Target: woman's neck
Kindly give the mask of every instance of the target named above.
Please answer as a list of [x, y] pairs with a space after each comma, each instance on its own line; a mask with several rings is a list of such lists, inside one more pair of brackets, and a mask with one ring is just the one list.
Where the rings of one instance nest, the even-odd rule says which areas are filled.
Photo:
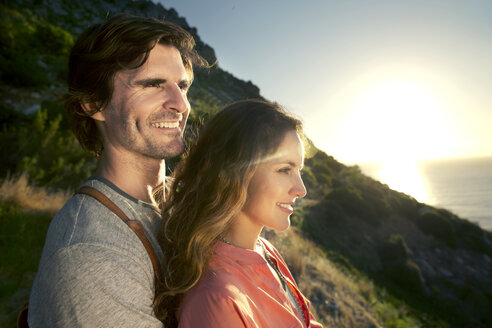
[[[227, 233], [223, 237], [231, 244], [237, 247], [253, 250], [255, 250], [258, 239], [263, 227], [262, 226], [252, 225], [249, 220], [245, 220], [240, 218], [241, 217], [236, 217], [231, 227]], [[244, 214], [240, 213], [238, 216]]]

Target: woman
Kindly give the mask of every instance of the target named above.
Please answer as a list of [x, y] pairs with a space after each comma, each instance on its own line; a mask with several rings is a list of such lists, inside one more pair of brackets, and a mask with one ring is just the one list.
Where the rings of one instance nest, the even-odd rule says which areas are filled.
[[264, 226], [277, 230], [288, 229], [295, 199], [307, 194], [300, 175], [304, 157], [300, 121], [288, 115], [277, 104], [256, 100], [248, 100], [231, 104], [218, 113], [202, 131], [196, 145], [175, 170], [175, 178], [168, 199], [163, 207], [164, 226], [159, 237], [166, 261], [163, 265], [163, 276], [158, 284], [155, 307], [157, 316], [163, 320], [168, 328], [176, 325], [179, 320], [179, 327], [321, 327], [311, 316], [309, 303], [299, 291], [285, 263], [275, 248], [259, 236]]

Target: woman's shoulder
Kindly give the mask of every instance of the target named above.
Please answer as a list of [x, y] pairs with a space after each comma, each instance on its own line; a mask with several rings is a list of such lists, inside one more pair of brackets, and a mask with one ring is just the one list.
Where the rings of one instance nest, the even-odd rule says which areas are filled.
[[254, 265], [247, 265], [237, 260], [234, 256], [230, 257], [226, 254], [220, 253], [213, 256], [208, 266], [204, 271], [197, 284], [189, 292], [186, 297], [190, 299], [199, 300], [206, 302], [210, 301], [227, 300], [239, 300], [243, 298], [247, 291], [251, 289], [251, 278], [256, 272], [257, 267]]
[[203, 276], [199, 284], [190, 290], [185, 296], [181, 304], [179, 312], [179, 327], [194, 327], [198, 326], [207, 328], [212, 327], [243, 327], [245, 322], [249, 322], [247, 313], [251, 313], [247, 296], [241, 292], [239, 287], [227, 282], [226, 275], [220, 275], [213, 277], [207, 277]]
[[229, 268], [222, 266], [209, 266], [203, 273], [198, 283], [192, 290], [194, 292], [198, 294], [203, 293], [213, 294], [217, 297], [222, 296], [228, 296], [236, 292], [236, 288], [233, 286], [237, 286], [239, 282], [234, 270], [229, 270]]
[[234, 304], [241, 304], [245, 302], [247, 303], [247, 297], [242, 290], [240, 281], [237, 280], [234, 274], [225, 270], [205, 270], [197, 285], [192, 288], [186, 295], [182, 304], [182, 309], [185, 313], [190, 309], [195, 309], [200, 308], [209, 311], [213, 309], [227, 308]]

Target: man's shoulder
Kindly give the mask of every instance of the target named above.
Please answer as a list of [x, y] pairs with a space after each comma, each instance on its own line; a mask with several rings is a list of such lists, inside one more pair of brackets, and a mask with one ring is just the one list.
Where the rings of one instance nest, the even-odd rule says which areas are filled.
[[[101, 202], [90, 196], [82, 194], [74, 194], [55, 216], [52, 221], [49, 228], [46, 239], [43, 257], [50, 257], [59, 250], [79, 244], [86, 245], [98, 245], [103, 248], [113, 248], [118, 249], [122, 252], [137, 253], [140, 257], [143, 248], [135, 247], [135, 244], [141, 243], [138, 238], [119, 217]], [[144, 213], [139, 212], [139, 208], [134, 206], [115, 191], [101, 182], [97, 180], [90, 179], [82, 185], [89, 186], [96, 189], [101, 192], [112, 201], [131, 219], [139, 219], [144, 215], [152, 216], [152, 210]], [[149, 216], [148, 220], [154, 220], [154, 218]]]
[[[66, 316], [67, 320], [73, 317], [72, 312], [82, 307], [88, 307], [93, 310], [111, 307], [124, 312], [128, 309], [143, 309], [150, 315], [152, 306], [154, 279], [152, 265], [144, 247], [136, 235], [123, 221], [104, 205], [92, 197], [78, 194], [69, 200], [55, 216], [50, 224], [37, 275], [32, 288], [30, 300], [30, 320], [42, 322], [49, 317], [54, 320]], [[115, 196], [98, 187], [96, 182], [95, 187], [116, 203]], [[126, 213], [130, 212], [120, 202], [119, 206]], [[54, 316], [49, 312], [58, 313]], [[92, 302], [95, 297], [98, 302]]]
[[[108, 230], [114, 233], [120, 230], [125, 231], [125, 224], [112, 211], [99, 201], [90, 196], [82, 194], [76, 194], [69, 199], [55, 216], [52, 221], [48, 233], [47, 240], [56, 236], [56, 239], [62, 239], [65, 247], [79, 242], [86, 242], [93, 243], [101, 239], [105, 241], [112, 238]], [[90, 186], [100, 191], [108, 198], [116, 198], [107, 190], [91, 183]], [[116, 205], [126, 212], [125, 207]]]
[[147, 269], [140, 263], [142, 259], [114, 246], [88, 242], [86, 243], [77, 243], [58, 249], [45, 264], [38, 273], [31, 291], [29, 314], [30, 323], [57, 323], [57, 327], [73, 325], [75, 320], [96, 326], [123, 326], [121, 316], [126, 318], [125, 326], [133, 324], [141, 317], [141, 322], [152, 322], [152, 326], [163, 327], [152, 315], [153, 283], [153, 276], [151, 270]]

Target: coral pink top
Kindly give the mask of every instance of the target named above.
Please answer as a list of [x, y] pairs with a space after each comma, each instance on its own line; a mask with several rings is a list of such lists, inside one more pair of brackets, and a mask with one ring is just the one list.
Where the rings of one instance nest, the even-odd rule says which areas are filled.
[[299, 291], [285, 263], [276, 249], [264, 239], [259, 240], [264, 247], [266, 254], [277, 267], [302, 309], [299, 313], [280, 283], [273, 274], [265, 259], [255, 251], [232, 246], [222, 242], [217, 242], [213, 249], [214, 254], [210, 264], [195, 287], [186, 294], [181, 306], [179, 316], [179, 327], [215, 327], [311, 327], [315, 328], [322, 327], [314, 318], [310, 312], [310, 303]]

